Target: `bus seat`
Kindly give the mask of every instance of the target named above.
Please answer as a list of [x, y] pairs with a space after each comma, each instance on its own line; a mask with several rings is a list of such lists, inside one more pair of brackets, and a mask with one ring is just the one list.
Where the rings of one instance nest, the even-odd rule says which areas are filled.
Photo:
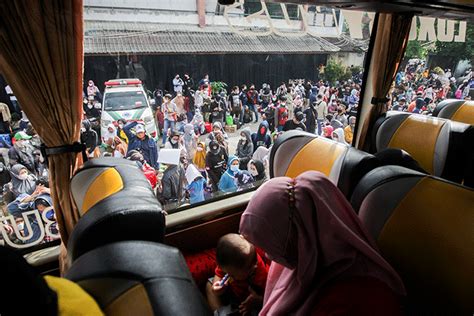
[[456, 309], [473, 312], [474, 305], [474, 190], [442, 179], [397, 166], [386, 166], [375, 169], [362, 178], [355, 190], [351, 202], [368, 231], [375, 239], [382, 254], [401, 276], [407, 289], [408, 306], [426, 314], [428, 306], [438, 312], [444, 308], [453, 313]]
[[304, 172], [310, 170], [315, 170], [324, 173], [342, 191], [345, 196], [349, 198], [357, 182], [369, 171], [379, 166], [378, 160], [372, 155], [358, 150], [351, 147], [320, 136], [300, 131], [288, 131], [279, 137], [272, 148], [270, 156], [270, 177], [286, 176], [295, 177]]
[[454, 99], [449, 99], [441, 102], [437, 105], [432, 115], [442, 118], [449, 119], [453, 121], [459, 122], [471, 125], [474, 125], [474, 101], [469, 101]]
[[84, 253], [107, 243], [124, 240], [140, 240], [162, 242], [164, 238], [165, 228], [165, 217], [149, 183], [134, 162], [118, 158], [99, 158], [87, 162], [74, 176], [71, 181], [71, 189], [72, 195], [81, 216], [70, 237], [68, 244], [69, 259], [74, 260]]
[[146, 241], [123, 241], [105, 245], [88, 252], [76, 260], [64, 277], [75, 282], [90, 294], [94, 298], [106, 315], [209, 315], [210, 311], [202, 295], [196, 286], [193, 280], [182, 255], [178, 249], [160, 244]]
[[430, 174], [460, 183], [462, 182], [466, 174], [469, 163], [469, 157], [472, 151], [472, 146], [465, 145], [474, 143], [474, 129], [469, 125], [438, 118], [422, 115], [394, 111], [390, 111], [383, 117], [378, 120], [373, 130], [373, 137], [375, 145], [375, 153], [387, 148], [396, 148], [405, 150], [418, 162], [420, 166]]
[[445, 118], [457, 122], [468, 124], [472, 126], [469, 135], [458, 141], [464, 146], [471, 144], [471, 148], [469, 156], [470, 161], [467, 166], [464, 177], [464, 184], [470, 187], [474, 187], [474, 143], [472, 134], [474, 134], [474, 101], [469, 101], [453, 99], [441, 101], [432, 114], [441, 118]]

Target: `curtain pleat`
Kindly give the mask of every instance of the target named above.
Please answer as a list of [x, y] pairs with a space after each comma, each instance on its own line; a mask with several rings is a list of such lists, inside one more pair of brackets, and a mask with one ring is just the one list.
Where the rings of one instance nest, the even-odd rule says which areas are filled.
[[376, 36], [372, 55], [371, 68], [373, 72], [373, 78], [372, 82], [373, 96], [371, 104], [366, 106], [371, 106], [368, 118], [365, 120], [361, 130], [361, 135], [359, 144], [359, 148], [363, 148], [367, 150], [370, 144], [370, 140], [367, 134], [368, 130], [379, 116], [387, 111], [388, 94], [397, 72], [405, 51], [411, 26], [413, 15], [380, 13], [378, 19]]
[[[71, 144], [79, 140], [82, 109], [83, 38], [83, 0], [44, 0], [40, 1], [22, 0], [0, 1], [0, 71], [12, 88], [21, 106], [35, 129], [48, 147], [53, 147]], [[71, 199], [69, 183], [77, 164], [76, 153], [49, 156], [50, 179], [53, 201], [62, 241], [66, 244], [69, 236], [79, 217], [78, 213]]]

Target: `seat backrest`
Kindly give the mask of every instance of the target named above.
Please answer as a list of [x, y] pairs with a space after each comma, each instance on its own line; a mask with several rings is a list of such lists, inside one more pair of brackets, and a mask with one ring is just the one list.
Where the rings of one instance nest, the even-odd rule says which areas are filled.
[[178, 249], [160, 244], [141, 241], [123, 241], [105, 245], [89, 252], [77, 259], [66, 274], [66, 278], [75, 282], [90, 294], [96, 301], [104, 312], [108, 315], [208, 315], [212, 314], [195, 284], [183, 257]]
[[420, 165], [425, 170], [430, 174], [442, 177], [451, 181], [462, 182], [468, 160], [467, 156], [470, 149], [465, 144], [466, 140], [472, 138], [472, 128], [468, 125], [439, 118], [416, 114], [407, 113], [395, 111], [391, 111], [377, 122], [376, 126], [373, 131], [373, 136], [376, 146], [376, 152], [380, 151], [387, 148], [396, 148], [404, 150], [410, 154]]
[[289, 131], [280, 136], [272, 147], [270, 158], [270, 176], [275, 177], [282, 176], [295, 177], [304, 172], [309, 170], [313, 170], [321, 172], [327, 176], [344, 193], [346, 197], [350, 197], [353, 189], [362, 176], [379, 165], [377, 160], [374, 156], [355, 149], [347, 145], [322, 137], [312, 134], [299, 131]]
[[165, 217], [149, 183], [136, 164], [137, 163], [118, 158], [101, 158], [89, 161], [77, 172], [71, 181], [71, 189], [72, 195], [81, 216], [70, 237], [68, 244], [68, 251], [70, 260], [74, 260], [84, 253], [105, 244], [122, 240], [138, 240], [162, 242], [164, 238], [165, 228]]
[[438, 311], [445, 308], [449, 311], [474, 311], [474, 190], [431, 176], [397, 166], [386, 166], [372, 170], [360, 181], [353, 194], [351, 202], [368, 231], [376, 240], [382, 254], [400, 274], [407, 289], [410, 306], [426, 312], [426, 308], [430, 307]]
[[434, 111], [433, 115], [442, 118], [449, 119], [453, 121], [474, 125], [474, 101], [470, 101], [454, 99], [449, 99], [443, 101], [438, 104]]

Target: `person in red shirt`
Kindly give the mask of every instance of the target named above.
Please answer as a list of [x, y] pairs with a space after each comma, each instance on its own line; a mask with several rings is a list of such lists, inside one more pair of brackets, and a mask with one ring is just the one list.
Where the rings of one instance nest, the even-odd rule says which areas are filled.
[[207, 284], [207, 296], [210, 307], [214, 310], [218, 310], [229, 305], [237, 312], [237, 308], [241, 315], [246, 315], [261, 308], [263, 301], [263, 297], [269, 266], [265, 260], [263, 254], [258, 252], [255, 247], [240, 235], [236, 234], [228, 234], [220, 238], [216, 250], [216, 260], [218, 265], [215, 270], [215, 275], [211, 283]]

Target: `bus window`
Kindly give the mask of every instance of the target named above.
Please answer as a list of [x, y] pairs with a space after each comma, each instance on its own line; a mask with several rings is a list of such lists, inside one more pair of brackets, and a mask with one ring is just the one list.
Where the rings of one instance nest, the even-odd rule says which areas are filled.
[[[300, 129], [351, 144], [359, 103], [365, 53], [369, 39], [368, 30], [374, 14], [360, 13], [359, 32], [354, 32], [354, 17], [337, 9], [260, 1], [241, 1], [229, 6], [222, 6], [213, 1], [194, 1], [158, 2], [146, 5], [128, 0], [115, 7], [101, 1], [84, 1], [84, 55], [83, 120], [81, 128], [81, 141], [86, 145], [88, 158], [113, 157], [135, 161], [156, 192], [157, 197], [168, 213], [180, 212], [195, 206], [253, 190], [269, 178], [269, 153], [276, 138], [290, 130]], [[12, 115], [1, 131], [1, 151], [3, 159], [3, 215], [0, 219], [3, 245], [28, 250], [59, 243], [59, 235], [48, 191], [48, 171], [39, 149], [41, 142], [21, 111], [21, 107], [8, 83], [0, 79], [5, 93], [0, 94], [1, 101]]]
[[[367, 29], [373, 16], [365, 13], [360, 18], [361, 38], [353, 39], [343, 13], [337, 9], [249, 0], [237, 2], [229, 6], [220, 6], [216, 1], [159, 3], [140, 8], [134, 3], [125, 2], [118, 8], [109, 7], [101, 2], [92, 0], [85, 3], [85, 35], [84, 108], [83, 139], [88, 141], [89, 157], [119, 157], [135, 161], [156, 191], [157, 198], [169, 213], [178, 212], [197, 205], [255, 189], [269, 177], [269, 153], [276, 138], [287, 131], [298, 129], [351, 144], [359, 102], [364, 60], [369, 38], [362, 30]], [[147, 96], [137, 108], [132, 101], [143, 95]], [[94, 144], [95, 134], [99, 141]]]
[[[391, 103], [389, 109], [396, 111], [401, 111], [426, 115], [432, 115], [439, 103], [447, 99], [470, 100], [474, 97], [474, 74], [472, 70], [472, 50], [474, 39], [474, 24], [470, 21], [458, 21], [437, 19], [431, 29], [426, 29], [425, 24], [426, 20], [421, 17], [414, 17], [410, 39], [403, 59], [394, 81], [393, 88], [390, 95]], [[429, 35], [425, 34], [429, 31]]]

